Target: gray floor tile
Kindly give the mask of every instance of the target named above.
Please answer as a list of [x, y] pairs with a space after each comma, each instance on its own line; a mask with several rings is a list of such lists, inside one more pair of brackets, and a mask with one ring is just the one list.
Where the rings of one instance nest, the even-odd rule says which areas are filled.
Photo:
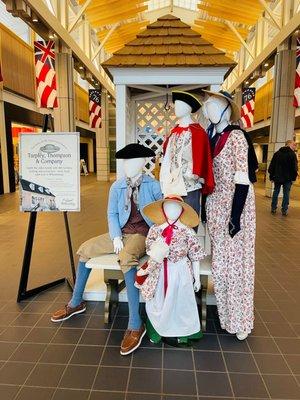
[[62, 327], [65, 328], [85, 328], [90, 318], [90, 316], [88, 315], [81, 314], [74, 316], [74, 317], [62, 322]]
[[58, 330], [57, 330], [55, 335], [52, 340], [52, 343], [63, 344], [77, 344], [83, 332], [83, 330], [82, 329], [78, 329], [64, 328], [63, 327]]
[[257, 337], [253, 337], [251, 336], [247, 338], [247, 341], [253, 353], [262, 353], [266, 354], [269, 353], [274, 354], [279, 353], [279, 351], [273, 339], [271, 338]]
[[175, 369], [182, 370], [180, 369], [193, 370], [194, 368], [192, 354], [191, 350], [174, 350], [176, 349], [170, 350], [166, 349], [164, 350], [163, 363], [163, 367], [166, 369]]
[[93, 315], [89, 317], [91, 318], [90, 319], [87, 325], [87, 328], [90, 329], [110, 329], [111, 325], [111, 323], [105, 323], [104, 320], [104, 316], [102, 315]]
[[276, 342], [278, 345], [280, 349], [283, 354], [296, 354], [300, 355], [300, 339], [289, 339], [275, 338]]
[[8, 360], [13, 353], [19, 345], [18, 343], [0, 342], [0, 360], [4, 360], [4, 361]]
[[6, 327], [10, 325], [20, 314], [19, 312], [0, 312], [0, 327]]
[[195, 377], [194, 371], [183, 371], [167, 370], [163, 370], [163, 391], [165, 394], [186, 395], [195, 395], [197, 394], [196, 390], [196, 386]]
[[250, 374], [238, 374], [230, 373], [230, 377], [233, 388], [234, 393], [236, 397], [245, 397], [264, 398], [268, 398], [268, 394], [265, 388], [264, 384], [260, 375]]
[[28, 304], [28, 306], [24, 308], [24, 312], [29, 313], [36, 313], [40, 314], [44, 313], [48, 309], [51, 302], [44, 302], [32, 301], [32, 302]]
[[133, 354], [132, 366], [135, 367], [161, 368], [162, 366], [162, 350], [160, 349], [154, 349], [140, 348], [138, 351]]
[[32, 328], [26, 327], [7, 327], [5, 331], [0, 335], [0, 341], [16, 342], [20, 342], [21, 341], [27, 336], [31, 329]]
[[292, 370], [294, 374], [300, 374], [300, 355], [284, 355], [285, 359], [287, 362], [289, 366]]
[[41, 358], [40, 362], [43, 363], [65, 364], [69, 362], [71, 356], [76, 346], [72, 345], [65, 345], [53, 344], [49, 344], [46, 349]]
[[270, 332], [271, 336], [276, 337], [296, 337], [296, 332], [285, 323], [284, 324], [280, 323], [266, 323], [266, 325], [268, 329]]
[[226, 373], [221, 373], [201, 372], [197, 372], [197, 376], [198, 390], [200, 396], [232, 396], [232, 393], [228, 377]]
[[36, 399], [51, 400], [55, 389], [49, 388], [44, 388], [28, 387], [24, 386], [19, 393], [15, 400], [34, 400]]
[[219, 338], [221, 346], [223, 351], [230, 352], [248, 352], [250, 351], [245, 341], [240, 341], [237, 339], [235, 335], [219, 335]]
[[[141, 393], [143, 394], [127, 393], [126, 398], [126, 400], [161, 400], [161, 396], [159, 395], [149, 394]], [[181, 400], [183, 400], [185, 399], [181, 397]], [[191, 400], [190, 398], [189, 400]]]
[[283, 375], [279, 376], [273, 375], [263, 375], [263, 377], [270, 393], [272, 399], [280, 399], [282, 398], [299, 400], [300, 396], [300, 388], [293, 376], [287, 376]]
[[[119, 392], [109, 392], [93, 391], [91, 395], [90, 400], [125, 400], [125, 395], [124, 391], [123, 393]], [[127, 400], [130, 398], [128, 397], [126, 399]]]
[[203, 351], [194, 351], [195, 366], [196, 370], [205, 371], [210, 371], [221, 372], [225, 371], [225, 367], [223, 359], [221, 352]]
[[161, 393], [161, 370], [155, 369], [142, 369], [132, 368], [131, 370], [128, 389], [129, 392], [155, 393]]
[[[92, 330], [86, 329], [81, 338], [79, 344], [94, 345], [102, 345], [102, 346], [106, 344], [106, 341], [109, 334], [109, 330]], [[119, 345], [122, 342], [120, 341]]]
[[84, 346], [78, 345], [80, 346], [77, 346], [75, 351], [70, 361], [70, 364], [93, 365], [99, 365], [103, 350], [103, 347], [99, 346]]
[[41, 356], [46, 347], [46, 344], [23, 343], [22, 343], [14, 353], [10, 359], [12, 361], [37, 362]]
[[263, 354], [254, 354], [254, 357], [258, 365], [258, 367], [261, 373], [272, 374], [289, 374], [290, 372], [286, 364], [286, 363], [281, 355]]
[[23, 314], [18, 314], [20, 315], [9, 324], [12, 326], [19, 326], [23, 327], [24, 326], [29, 327], [33, 327], [41, 317], [41, 315], [39, 314], [31, 314], [21, 313]]
[[253, 358], [252, 355], [245, 353], [224, 353], [224, 355], [228, 371], [230, 372], [247, 373], [258, 373], [258, 371]]
[[0, 371], [0, 383], [5, 384], [9, 384], [22, 385], [25, 381], [32, 370], [35, 364], [31, 363], [11, 362], [7, 362], [2, 368]]
[[0, 384], [0, 399], [7, 400], [13, 400], [20, 389], [20, 386], [12, 385], [8, 385]]
[[217, 335], [213, 334], [204, 334], [203, 338], [200, 340], [194, 343], [193, 344], [193, 348], [197, 350], [213, 350], [220, 351], [220, 348], [218, 340]]
[[82, 389], [90, 389], [92, 386], [96, 372], [97, 372], [97, 366], [85, 366], [69, 365], [66, 369], [60, 382], [58, 386], [63, 388]]
[[[50, 328], [33, 328], [32, 330], [24, 340], [25, 342], [40, 343], [48, 343], [54, 336], [56, 332], [56, 329]], [[23, 329], [25, 328], [20, 328]]]
[[254, 328], [252, 332], [251, 331], [251, 336], [270, 336], [270, 334], [267, 329], [263, 323], [255, 322], [254, 324]]
[[96, 377], [95, 383], [93, 389], [94, 390], [120, 391], [125, 391], [127, 383], [129, 371], [129, 368], [105, 367], [100, 367]]
[[125, 356], [125, 357], [120, 354], [120, 348], [118, 347], [106, 346], [104, 352], [103, 357], [101, 361], [101, 364], [107, 366], [120, 366], [129, 367], [131, 362], [131, 359], [132, 355]]
[[65, 365], [43, 364], [41, 363], [36, 365], [25, 385], [31, 386], [52, 387], [56, 387], [60, 379], [65, 368]]
[[82, 390], [62, 389], [57, 389], [54, 396], [52, 400], [88, 400], [90, 392], [89, 390]]

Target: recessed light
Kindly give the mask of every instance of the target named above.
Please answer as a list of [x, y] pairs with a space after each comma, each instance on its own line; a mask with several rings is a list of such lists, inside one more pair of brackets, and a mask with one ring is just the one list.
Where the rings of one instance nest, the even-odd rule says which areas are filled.
[[32, 20], [34, 22], [38, 22], [38, 18], [37, 17], [33, 17]]
[[54, 37], [54, 34], [49, 34], [49, 38], [52, 39], [54, 39], [55, 35]]
[[80, 66], [79, 69], [82, 70], [85, 68], [82, 66]]
[[270, 65], [266, 62], [264, 65], [264, 67], [268, 67]]
[[248, 85], [249, 83], [249, 81], [246, 81], [245, 84]]

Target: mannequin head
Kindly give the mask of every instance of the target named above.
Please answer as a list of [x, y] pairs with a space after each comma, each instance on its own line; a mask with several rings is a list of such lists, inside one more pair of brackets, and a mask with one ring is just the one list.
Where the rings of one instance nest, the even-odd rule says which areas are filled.
[[169, 222], [176, 221], [180, 216], [182, 212], [182, 207], [178, 201], [168, 201], [163, 203], [163, 208], [166, 216]]
[[[223, 121], [229, 122], [231, 117], [231, 113], [232, 113], [231, 107], [226, 99], [218, 96], [210, 96], [204, 103], [202, 107], [203, 114], [211, 123], [216, 124], [217, 124]], [[225, 108], [227, 110], [224, 112]]]
[[182, 118], [186, 116], [190, 116], [192, 112], [192, 109], [190, 105], [180, 100], [175, 100], [175, 114], [177, 118]]
[[146, 158], [133, 158], [131, 159], [124, 159], [123, 162], [124, 172], [126, 177], [129, 178], [133, 178], [141, 174], [145, 165], [146, 161]]

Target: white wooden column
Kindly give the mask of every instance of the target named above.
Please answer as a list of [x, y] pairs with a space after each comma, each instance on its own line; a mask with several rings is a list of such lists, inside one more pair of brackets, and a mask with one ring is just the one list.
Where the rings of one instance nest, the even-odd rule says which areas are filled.
[[[7, 152], [6, 130], [5, 121], [4, 103], [3, 96], [3, 89], [0, 84], [0, 145], [1, 157], [2, 165], [3, 181], [3, 185], [4, 193], [9, 193], [10, 191], [9, 178], [9, 170]], [[1, 164], [0, 167], [1, 169]]]
[[[280, 147], [284, 146], [286, 141], [293, 138], [294, 134], [295, 118], [295, 109], [293, 106], [293, 101], [296, 66], [296, 42], [294, 37], [293, 40], [289, 39], [285, 40], [278, 48], [278, 51], [275, 58], [274, 79], [274, 85], [272, 101], [273, 105], [271, 120], [269, 140], [268, 151], [268, 167], [273, 155]], [[270, 197], [272, 194], [272, 186], [267, 173], [267, 177], [265, 191], [266, 196]]]
[[[121, 84], [117, 84], [116, 87], [116, 152], [130, 142], [128, 139], [128, 113], [129, 91], [126, 85]], [[116, 160], [117, 178], [123, 177], [122, 167], [122, 163], [120, 163], [120, 160]]]
[[74, 70], [72, 54], [71, 55], [71, 50], [62, 45], [56, 55], [57, 89], [58, 87], [58, 99], [59, 107], [56, 109], [54, 109], [54, 118], [55, 130], [59, 132], [70, 132], [75, 131], [75, 113], [74, 100], [75, 98], [74, 87], [73, 68]]
[[109, 120], [108, 99], [108, 95], [107, 90], [102, 90], [101, 97], [101, 128], [96, 129], [96, 152], [97, 174], [97, 181], [109, 181], [110, 176], [109, 155]]

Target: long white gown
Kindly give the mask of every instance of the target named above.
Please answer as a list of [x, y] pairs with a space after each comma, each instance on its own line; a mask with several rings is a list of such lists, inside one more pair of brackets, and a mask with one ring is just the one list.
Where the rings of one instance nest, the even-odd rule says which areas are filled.
[[[146, 299], [146, 309], [147, 315], [152, 325], [159, 335], [163, 337], [181, 337], [193, 335], [201, 330], [199, 317], [193, 285], [193, 272], [191, 263], [195, 261], [199, 261], [205, 257], [205, 254], [199, 243], [199, 239], [192, 229], [180, 223], [180, 225], [174, 231], [168, 259], [168, 284], [165, 296], [164, 271], [164, 264], [157, 264], [158, 271], [156, 279], [147, 278], [141, 292]], [[161, 237], [165, 225], [155, 225], [150, 228], [146, 241], [147, 250], [151, 249], [151, 244]]]

